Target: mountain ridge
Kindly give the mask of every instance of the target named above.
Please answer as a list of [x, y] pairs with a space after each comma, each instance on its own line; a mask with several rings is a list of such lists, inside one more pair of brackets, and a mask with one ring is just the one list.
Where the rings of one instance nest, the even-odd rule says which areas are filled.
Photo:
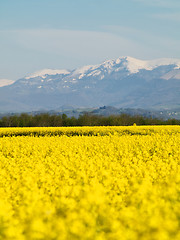
[[178, 66], [174, 69], [179, 69], [180, 67], [180, 59], [166, 58], [162, 58], [154, 60], [142, 60], [127, 56], [125, 57], [120, 57], [116, 59], [104, 61], [103, 63], [94, 65], [87, 65], [83, 66], [71, 71], [70, 70], [62, 69], [43, 69], [34, 73], [29, 76], [25, 77], [27, 79], [33, 78], [39, 76], [45, 77], [43, 76], [48, 75], [65, 74], [63, 75], [75, 73], [76, 74], [80, 73], [82, 74], [89, 70], [95, 70], [98, 68], [103, 66], [110, 69], [113, 65], [119, 64], [122, 63], [122, 66], [127, 69], [131, 73], [137, 73], [140, 69], [152, 70], [157, 67], [164, 65], [176, 65]]
[[19, 79], [10, 85], [0, 87], [0, 112], [8, 111], [30, 111], [42, 109], [55, 109], [64, 105], [71, 105], [75, 107], [99, 107], [105, 105], [117, 107], [122, 107], [154, 109], [170, 109], [180, 107], [180, 59], [168, 59], [168, 58], [152, 60], [141, 60], [130, 57], [121, 57], [113, 60], [107, 60], [100, 64], [84, 66], [73, 70], [67, 70], [45, 69], [41, 70]]

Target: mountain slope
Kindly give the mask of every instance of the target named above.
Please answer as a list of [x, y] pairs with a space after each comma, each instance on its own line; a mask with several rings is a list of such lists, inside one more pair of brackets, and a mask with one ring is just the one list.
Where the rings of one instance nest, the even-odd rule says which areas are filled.
[[115, 60], [109, 60], [97, 65], [91, 65], [82, 67], [71, 71], [63, 70], [57, 70], [45, 69], [25, 77], [8, 86], [0, 87], [0, 112], [13, 112], [38, 110], [43, 109], [47, 110], [51, 109], [55, 109], [63, 105], [70, 105], [76, 107], [96, 107], [105, 105], [109, 105], [117, 107], [146, 108], [152, 108], [156, 109], [167, 108], [175, 108], [180, 106], [180, 60], [176, 59], [162, 59], [147, 61], [140, 60], [129, 57], [122, 57]]

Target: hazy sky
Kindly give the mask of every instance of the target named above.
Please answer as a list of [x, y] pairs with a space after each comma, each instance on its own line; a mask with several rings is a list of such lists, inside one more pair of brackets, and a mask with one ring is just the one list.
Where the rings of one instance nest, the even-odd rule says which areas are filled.
[[142, 59], [150, 59], [167, 57], [174, 58], [180, 58], [180, 0], [0, 0], [0, 79], [11, 79], [15, 80], [37, 70], [45, 68], [62, 69], [71, 69], [85, 65], [101, 63], [104, 60], [117, 58], [121, 56], [130, 56]]

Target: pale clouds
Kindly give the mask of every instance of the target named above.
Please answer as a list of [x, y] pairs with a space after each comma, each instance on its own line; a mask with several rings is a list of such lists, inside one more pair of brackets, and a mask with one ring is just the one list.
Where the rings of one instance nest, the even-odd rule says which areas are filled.
[[[141, 59], [152, 59], [166, 57], [170, 57], [179, 58], [180, 54], [179, 41], [170, 37], [154, 34], [146, 30], [141, 30], [129, 27], [119, 26], [104, 26], [102, 32], [90, 31], [83, 31], [55, 29], [30, 29], [12, 30], [0, 31], [0, 52], [2, 53], [0, 57], [0, 72], [3, 72], [7, 68], [7, 73], [1, 76], [1, 78], [17, 78], [43, 68], [71, 69], [90, 64], [97, 64], [105, 60], [117, 58], [121, 56], [130, 56]], [[11, 68], [8, 67], [9, 61], [11, 64]]]
[[51, 29], [34, 29], [32, 30], [15, 30], [7, 32], [9, 39], [13, 35], [13, 41], [15, 41], [17, 45], [19, 45], [25, 49], [31, 49], [35, 51], [47, 53], [51, 53], [57, 55], [63, 55], [71, 57], [82, 58], [88, 57], [90, 59], [98, 58], [98, 61], [108, 58], [117, 57], [120, 55], [137, 55], [137, 49], [143, 49], [140, 45], [132, 40], [115, 34], [106, 32], [84, 31], [67, 30]]
[[[164, 37], [164, 36], [152, 33], [147, 30], [142, 30], [129, 27], [110, 25], [103, 27], [101, 32], [91, 31], [68, 30], [54, 29], [27, 29], [3, 31], [0, 31], [2, 36], [7, 37], [8, 41], [12, 41], [14, 45], [19, 46], [25, 50], [23, 51], [29, 50], [36, 51], [41, 53], [54, 54], [54, 56], [67, 56], [71, 58], [78, 59], [87, 57], [91, 60], [96, 59], [99, 61], [108, 58], [118, 57], [123, 55], [127, 56], [128, 55], [139, 58], [143, 58], [147, 56], [156, 58], [156, 55], [153, 56], [153, 52], [158, 51], [157, 47], [150, 49], [151, 46], [157, 46], [159, 45], [159, 57], [163, 57], [160, 51], [164, 50], [167, 57], [168, 55], [166, 50], [171, 49], [171, 51], [176, 50], [177, 51], [179, 45], [179, 41], [169, 36]], [[154, 14], [154, 18], [173, 18], [173, 15], [169, 14]], [[178, 15], [177, 15], [173, 19], [180, 18]], [[173, 44], [174, 50], [172, 47]]]
[[[168, 58], [167, 49], [177, 50], [180, 42], [175, 40], [170, 37], [165, 37], [157, 34], [155, 35], [147, 31], [121, 26], [104, 26], [104, 31], [99, 32], [91, 31], [62, 30], [60, 29], [33, 29], [29, 30], [24, 29], [20, 30], [4, 31], [4, 34], [8, 36], [8, 39], [12, 39], [12, 42], [24, 49], [24, 51], [28, 50], [46, 54], [54, 54], [54, 56], [66, 56], [75, 59], [89, 59], [89, 63], [92, 63], [106, 59], [127, 55], [139, 58], [144, 58], [149, 55], [149, 58], [157, 58], [158, 56], [155, 52], [159, 54], [159, 57], [164, 57], [159, 53], [163, 50]], [[173, 44], [175, 49], [171, 49]], [[156, 48], [159, 44], [159, 50]]]
[[[105, 60], [112, 59], [127, 55], [139, 58], [144, 54], [147, 54], [145, 47], [129, 38], [106, 32], [86, 31], [67, 30], [55, 29], [23, 29], [19, 30], [12, 30], [0, 31], [0, 53], [1, 51], [0, 60], [0, 68], [1, 78], [9, 78], [16, 79], [41, 69], [46, 68], [69, 69], [73, 69], [84, 65], [97, 64]], [[143, 54], [139, 56], [139, 52]]]
[[[110, 26], [104, 26], [104, 30], [105, 29], [110, 32], [117, 35], [122, 35], [126, 38], [129, 39], [133, 39], [134, 42], [138, 42], [140, 45], [145, 47], [146, 49], [146, 53], [149, 49], [149, 56], [150, 58], [167, 57], [171, 57], [175, 52], [179, 54], [180, 52], [178, 49], [179, 43], [179, 39], [175, 39], [168, 35], [165, 36], [160, 33], [161, 34], [150, 32], [147, 28], [146, 30], [142, 30], [129, 27], [119, 26], [115, 26], [108, 25]], [[156, 51], [159, 55], [160, 56], [156, 55], [155, 54]], [[164, 55], [161, 53], [164, 52]], [[171, 55], [168, 54], [171, 52]]]

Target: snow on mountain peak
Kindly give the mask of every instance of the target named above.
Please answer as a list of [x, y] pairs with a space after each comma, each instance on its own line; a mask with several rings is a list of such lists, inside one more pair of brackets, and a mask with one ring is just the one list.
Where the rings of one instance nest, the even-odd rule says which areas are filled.
[[88, 65], [77, 69], [73, 71], [73, 76], [78, 76], [79, 79], [81, 79], [87, 75], [88, 77], [93, 76], [104, 76], [104, 72], [109, 74], [114, 71], [120, 71], [123, 69], [127, 70], [130, 74], [138, 73], [139, 71], [143, 69], [148, 70], [152, 70], [156, 68], [157, 67], [164, 65], [173, 65], [177, 66], [174, 69], [180, 68], [180, 60], [176, 59], [172, 59], [164, 58], [166, 59], [148, 60], [141, 60], [131, 57], [127, 56], [123, 56], [118, 58], [114, 60], [108, 60], [103, 62], [103, 63], [96, 65]]
[[106, 74], [111, 74], [112, 72], [116, 72], [124, 70], [127, 71], [127, 74], [132, 74], [137, 73], [141, 70], [152, 70], [160, 66], [170, 65], [174, 65], [174, 69], [180, 69], [180, 60], [178, 59], [171, 59], [167, 58], [152, 60], [141, 60], [131, 57], [127, 56], [123, 56], [118, 58], [117, 59], [104, 61], [103, 63], [95, 65], [89, 65], [78, 68], [72, 71], [62, 70], [45, 69], [41, 70], [29, 75], [24, 79], [28, 79], [37, 77], [46, 78], [46, 75], [57, 75], [55, 74], [69, 75], [70, 78], [77, 80], [77, 79], [81, 79], [87, 76], [88, 77], [95, 76], [102, 80]]
[[78, 68], [74, 71], [74, 75], [79, 74], [83, 74], [90, 70], [95, 66], [93, 65], [89, 65], [85, 66]]
[[30, 76], [25, 77], [25, 79], [29, 79], [31, 78], [40, 77], [45, 78], [46, 75], [51, 75], [62, 74], [66, 75], [70, 73], [69, 71], [65, 70], [49, 69], [45, 69], [41, 70], [29, 75]]
[[165, 65], [173, 65], [177, 66], [173, 69], [179, 69], [180, 67], [180, 59], [168, 58], [162, 58], [160, 59], [153, 60], [147, 61], [146, 62], [151, 66], [149, 67], [154, 68]]
[[78, 74], [78, 78], [81, 79], [87, 74], [89, 75], [87, 76], [93, 75], [91, 74], [92, 73], [88, 74], [89, 72], [94, 70], [99, 65], [88, 65], [78, 68], [74, 71], [73, 70], [72, 76], [77, 76]]
[[152, 70], [156, 68], [156, 67], [168, 65], [174, 65], [176, 66], [175, 69], [179, 69], [180, 67], [180, 60], [178, 59], [165, 58], [153, 60], [141, 60], [134, 58], [127, 56], [129, 57], [122, 57], [118, 58], [115, 62], [117, 64], [122, 64], [131, 74], [139, 72], [139, 70], [143, 69], [148, 70]]
[[1, 87], [13, 84], [15, 81], [7, 79], [0, 79], [0, 87]]
[[139, 70], [143, 69], [150, 70], [151, 70], [150, 66], [148, 65], [147, 61], [140, 60], [135, 58], [129, 57], [124, 57], [123, 61], [124, 60], [123, 66], [124, 65], [126, 67], [131, 74], [139, 72]]

